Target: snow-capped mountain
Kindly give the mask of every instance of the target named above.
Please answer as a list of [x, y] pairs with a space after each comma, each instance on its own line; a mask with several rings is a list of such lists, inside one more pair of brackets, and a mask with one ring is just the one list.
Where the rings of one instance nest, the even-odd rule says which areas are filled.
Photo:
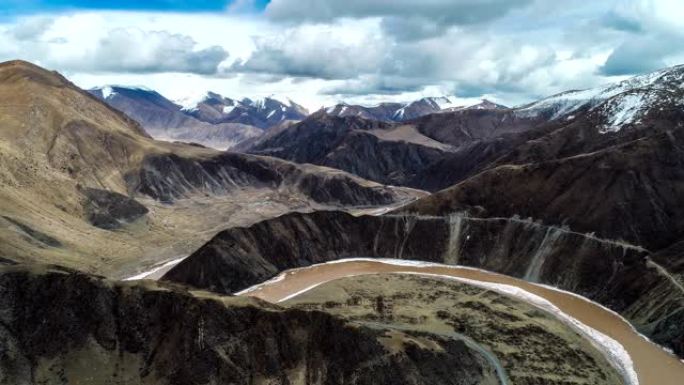
[[290, 121], [299, 121], [308, 115], [308, 110], [289, 100], [282, 101], [272, 97], [253, 100], [246, 98], [238, 101], [210, 92], [173, 102], [157, 92], [144, 87], [115, 86], [110, 85], [89, 90], [90, 93], [129, 115], [140, 123], [151, 136], [160, 139], [193, 142], [220, 149], [227, 149], [244, 140], [260, 136], [265, 129]]
[[201, 120], [215, 124], [222, 123], [237, 123], [249, 125], [264, 129], [280, 124], [286, 121], [299, 121], [309, 115], [308, 110], [288, 99], [280, 100], [273, 96], [257, 99], [246, 98], [239, 100], [228, 98], [213, 92], [208, 92], [198, 97], [193, 97], [182, 99], [177, 101], [184, 112]]
[[400, 122], [415, 119], [429, 114], [447, 111], [453, 111], [472, 108], [479, 109], [498, 109], [507, 107], [493, 103], [487, 100], [483, 100], [479, 103], [472, 105], [464, 105], [458, 102], [456, 98], [443, 96], [441, 97], [427, 97], [407, 103], [383, 103], [373, 106], [352, 105], [343, 103], [324, 109], [328, 115], [341, 117], [354, 116], [369, 119], [390, 122]]
[[571, 120], [580, 112], [591, 111], [600, 122], [599, 127], [599, 132], [616, 132], [626, 125], [638, 123], [651, 112], [668, 108], [684, 107], [684, 65], [668, 68], [644, 75], [634, 77], [615, 83], [584, 90], [573, 90], [554, 95], [516, 109], [517, 113], [521, 115], [542, 117], [551, 120], [565, 119]]
[[219, 149], [227, 149], [244, 140], [261, 135], [262, 129], [249, 125], [234, 123], [217, 123], [209, 121], [203, 121], [188, 113], [183, 108], [155, 91], [142, 87], [112, 86], [106, 86], [89, 90], [90, 93], [139, 122], [150, 135], [158, 139], [176, 141], [193, 142]]
[[482, 99], [479, 103], [474, 104], [443, 108], [441, 112], [446, 112], [464, 110], [506, 110], [511, 109], [504, 105], [496, 103], [486, 99]]
[[341, 103], [334, 106], [328, 107], [324, 109], [325, 113], [330, 116], [341, 117], [349, 117], [353, 116], [365, 119], [390, 122], [388, 121], [396, 121], [397, 111], [403, 107], [403, 105], [399, 103], [383, 103], [373, 106], [354, 105], [345, 103]]

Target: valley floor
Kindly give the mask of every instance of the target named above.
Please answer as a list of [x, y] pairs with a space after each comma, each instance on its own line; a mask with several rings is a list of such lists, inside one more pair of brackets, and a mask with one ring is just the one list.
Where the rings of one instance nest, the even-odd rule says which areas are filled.
[[[158, 278], [174, 265], [160, 266], [190, 254], [208, 241], [217, 233], [227, 228], [249, 226], [257, 222], [295, 211], [304, 212], [339, 208], [316, 203], [300, 195], [263, 188], [242, 188], [227, 196], [204, 196], [200, 194], [167, 204], [149, 198], [139, 197], [139, 201], [149, 209], [149, 214], [115, 231], [96, 228], [81, 219], [62, 210], [41, 197], [26, 193], [17, 193], [0, 200], [0, 253], [5, 257], [21, 263], [44, 262], [48, 260], [53, 263], [116, 279], [137, 278]], [[346, 209], [354, 213], [390, 209], [383, 206], [379, 208], [351, 207]], [[43, 238], [56, 239], [59, 245], [49, 245]], [[154, 271], [154, 276], [140, 275]], [[404, 202], [390, 208], [399, 207]]]

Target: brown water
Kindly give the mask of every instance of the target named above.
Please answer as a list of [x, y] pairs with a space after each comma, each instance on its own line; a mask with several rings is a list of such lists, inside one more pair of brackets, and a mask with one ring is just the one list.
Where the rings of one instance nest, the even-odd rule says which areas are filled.
[[597, 304], [571, 294], [562, 292], [507, 276], [478, 270], [446, 266], [404, 266], [372, 261], [348, 261], [292, 270], [287, 272], [284, 279], [266, 284], [244, 294], [275, 303], [312, 286], [333, 280], [351, 276], [384, 273], [394, 273], [407, 272], [443, 275], [491, 283], [499, 283], [518, 287], [528, 292], [544, 298], [555, 305], [563, 312], [590, 327], [618, 341], [631, 356], [640, 385], [684, 385], [684, 364], [679, 359], [646, 340], [633, 330], [628, 322]]

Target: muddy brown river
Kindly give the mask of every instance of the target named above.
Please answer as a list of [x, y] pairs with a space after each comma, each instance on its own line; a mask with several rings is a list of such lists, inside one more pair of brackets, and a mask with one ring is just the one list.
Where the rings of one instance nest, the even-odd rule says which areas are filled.
[[599, 305], [581, 297], [572, 294], [507, 276], [484, 271], [452, 266], [430, 265], [426, 266], [416, 265], [399, 265], [385, 262], [358, 260], [350, 260], [331, 263], [287, 271], [277, 278], [242, 292], [241, 294], [260, 298], [275, 303], [288, 299], [322, 283], [350, 276], [386, 273], [416, 273], [447, 276], [487, 283], [510, 285], [543, 298], [550, 302], [567, 315], [619, 342], [631, 357], [640, 385], [684, 385], [684, 364], [676, 357], [650, 342], [636, 332], [626, 320]]

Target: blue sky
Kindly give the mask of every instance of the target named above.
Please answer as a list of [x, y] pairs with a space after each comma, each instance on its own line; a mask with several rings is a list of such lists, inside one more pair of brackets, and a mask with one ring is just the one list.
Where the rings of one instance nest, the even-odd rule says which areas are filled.
[[466, 102], [485, 97], [511, 106], [570, 89], [586, 88], [684, 62], [684, 0], [565, 0], [560, 8], [555, 0], [170, 0], [132, 1], [0, 0], [0, 60], [24, 59], [61, 72], [82, 87], [112, 84], [148, 86], [171, 98], [185, 98], [211, 90], [233, 98], [283, 95], [313, 108], [342, 101], [372, 104], [382, 101], [405, 101], [425, 96], [451, 95]]
[[[143, 1], [129, 0], [121, 0], [119, 1], [111, 0], [0, 0], [0, 4], [4, 12], [9, 15], [16, 14], [35, 13], [65, 11], [92, 10], [112, 10], [145, 11], [190, 12], [223, 12], [227, 7], [229, 2], [225, 0], [147, 0]], [[257, 8], [264, 9], [269, 0], [256, 0], [254, 3]]]

